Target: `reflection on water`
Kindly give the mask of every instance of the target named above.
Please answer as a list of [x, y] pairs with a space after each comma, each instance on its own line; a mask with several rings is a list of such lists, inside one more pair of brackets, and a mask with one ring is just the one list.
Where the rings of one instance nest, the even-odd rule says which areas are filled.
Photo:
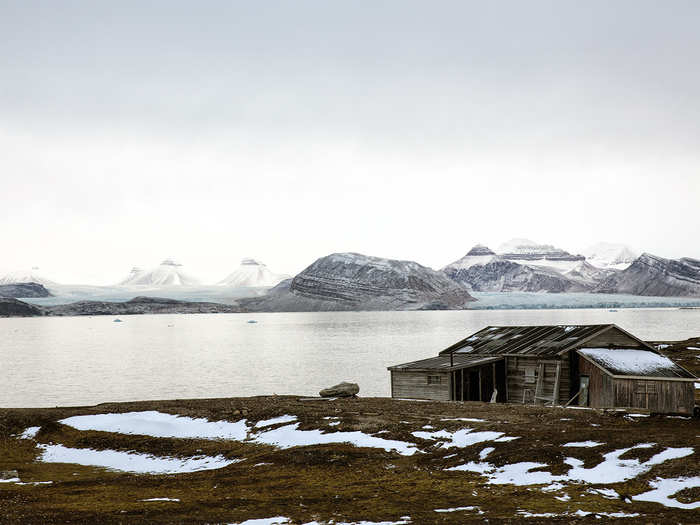
[[4, 374], [0, 387], [0, 407], [94, 404], [107, 401], [284, 394], [315, 395], [321, 388], [345, 380], [359, 382], [362, 396], [388, 396], [390, 391], [387, 366], [431, 356], [453, 342], [487, 325], [615, 323], [645, 339], [681, 339], [700, 335], [700, 310], [636, 309], [614, 311], [585, 309], [581, 310], [523, 310], [408, 312], [352, 312], [126, 316], [116, 324], [111, 317], [34, 318], [0, 319], [0, 360]]

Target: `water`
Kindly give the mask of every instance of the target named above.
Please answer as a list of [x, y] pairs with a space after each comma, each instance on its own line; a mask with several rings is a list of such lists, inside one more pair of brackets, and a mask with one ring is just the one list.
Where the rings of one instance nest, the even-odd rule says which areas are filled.
[[111, 317], [22, 318], [0, 319], [0, 361], [4, 378], [0, 383], [0, 407], [90, 405], [108, 401], [242, 396], [276, 394], [316, 395], [319, 389], [344, 380], [359, 382], [362, 396], [390, 396], [388, 366], [432, 356], [452, 343], [488, 325], [515, 324], [569, 324], [614, 323], [647, 340], [677, 340], [700, 335], [700, 310], [654, 309], [601, 310], [585, 309], [577, 310], [503, 310], [408, 312], [350, 312], [124, 316], [119, 324]]

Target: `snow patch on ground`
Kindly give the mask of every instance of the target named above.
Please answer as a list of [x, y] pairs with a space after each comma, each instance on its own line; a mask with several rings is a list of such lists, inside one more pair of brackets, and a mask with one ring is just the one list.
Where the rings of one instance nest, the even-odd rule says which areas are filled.
[[590, 448], [600, 446], [604, 444], [604, 443], [588, 440], [590, 441], [576, 442], [571, 442], [561, 445], [563, 447], [575, 447]]
[[41, 427], [37, 426], [33, 426], [35, 427], [29, 427], [22, 432], [19, 436], [20, 439], [34, 439], [36, 435], [39, 431]]
[[434, 509], [434, 512], [443, 513], [447, 513], [465, 511], [474, 511], [480, 514], [485, 514], [479, 507], [475, 506], [462, 506], [464, 507], [459, 507], [439, 509]]
[[638, 501], [657, 502], [667, 507], [671, 507], [685, 509], [693, 509], [700, 508], [700, 501], [689, 503], [682, 503], [671, 497], [682, 490], [700, 487], [700, 476], [688, 478], [681, 477], [667, 479], [659, 478], [649, 483], [652, 488], [652, 490], [633, 496], [632, 499]]
[[603, 455], [603, 461], [594, 467], [588, 468], [583, 468], [583, 461], [569, 456], [563, 461], [571, 467], [566, 475], [554, 475], [549, 472], [543, 471], [531, 472], [535, 468], [547, 467], [545, 463], [525, 462], [510, 464], [499, 467], [483, 462], [471, 462], [446, 469], [450, 471], [466, 471], [478, 473], [487, 477], [489, 483], [496, 484], [530, 485], [541, 484], [551, 484], [557, 482], [569, 482], [599, 484], [607, 484], [627, 481], [649, 471], [653, 466], [669, 460], [685, 457], [693, 454], [693, 448], [688, 447], [678, 448], [669, 448], [653, 456], [645, 462], [641, 462], [637, 459], [619, 459], [622, 455], [631, 450], [641, 448], [649, 448], [653, 444], [642, 444], [616, 450]]
[[58, 422], [80, 430], [88, 430], [140, 435], [146, 435], [154, 437], [175, 438], [204, 439], [210, 440], [221, 439], [244, 440], [247, 435], [247, 425], [245, 419], [234, 423], [223, 421], [211, 422], [203, 418], [193, 418], [152, 411], [115, 413], [69, 417]]
[[261, 433], [250, 438], [253, 442], [276, 446], [283, 449], [299, 446], [305, 446], [335, 443], [348, 443], [358, 447], [380, 448], [389, 451], [395, 451], [402, 455], [409, 456], [419, 451], [415, 444], [401, 441], [384, 439], [369, 435], [359, 431], [324, 433], [319, 430], [298, 430], [299, 423], [295, 423]]
[[51, 444], [37, 444], [43, 450], [39, 460], [48, 463], [67, 463], [99, 467], [128, 472], [148, 474], [175, 474], [218, 469], [240, 461], [236, 459], [231, 460], [220, 456], [210, 457], [204, 456], [187, 458], [163, 457], [154, 456], [149, 454], [108, 450], [80, 449]]
[[444, 418], [440, 420], [443, 421], [450, 421], [469, 422], [487, 422], [487, 420], [476, 418]]
[[260, 421], [255, 424], [255, 428], [260, 428], [270, 426], [277, 424], [296, 422], [297, 417], [293, 415], [284, 415], [277, 417], [266, 420]]
[[172, 502], [180, 502], [180, 499], [176, 498], [171, 498], [164, 497], [160, 498], [153, 498], [143, 499], [139, 501], [148, 502], [155, 502], [159, 501]]
[[475, 432], [470, 428], [465, 428], [452, 432], [442, 430], [434, 432], [423, 432], [417, 431], [412, 433], [412, 435], [421, 439], [443, 441], [442, 448], [450, 448], [455, 447], [462, 448], [470, 446], [478, 443], [495, 440], [504, 436], [504, 432], [487, 431]]

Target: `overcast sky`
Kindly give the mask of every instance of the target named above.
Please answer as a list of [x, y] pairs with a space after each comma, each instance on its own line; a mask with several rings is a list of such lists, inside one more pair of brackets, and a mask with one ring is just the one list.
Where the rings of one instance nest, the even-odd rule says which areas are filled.
[[456, 260], [478, 241], [494, 247], [511, 237], [525, 237], [576, 252], [597, 241], [625, 242], [636, 249], [668, 257], [700, 256], [700, 30], [699, 1], [402, 1], [130, 2], [0, 0], [0, 270], [40, 266], [44, 275], [60, 282], [113, 283], [136, 265], [150, 267], [171, 256], [203, 280], [220, 280], [248, 255], [263, 260], [273, 271], [296, 273], [319, 257], [339, 250], [412, 260], [437, 268]]

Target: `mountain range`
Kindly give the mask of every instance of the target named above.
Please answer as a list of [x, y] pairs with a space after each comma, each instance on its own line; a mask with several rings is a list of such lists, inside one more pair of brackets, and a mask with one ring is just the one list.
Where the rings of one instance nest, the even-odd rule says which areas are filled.
[[[396, 310], [443, 309], [463, 309], [474, 299], [470, 292], [595, 293], [671, 297], [700, 297], [700, 261], [688, 258], [666, 259], [646, 253], [639, 256], [624, 245], [600, 243], [579, 254], [574, 254], [557, 247], [524, 239], [515, 239], [502, 245], [495, 251], [484, 245], [476, 245], [462, 257], [439, 270], [433, 270], [416, 262], [387, 259], [354, 253], [334, 253], [318, 259], [293, 278], [272, 272], [263, 263], [251, 258], [243, 259], [238, 267], [215, 286], [204, 287], [177, 262], [169, 258], [151, 270], [133, 269], [117, 286], [123, 294], [147, 288], [166, 291], [176, 289], [209, 291], [202, 296], [206, 301], [214, 288], [221, 289], [230, 304], [239, 304], [245, 311]], [[62, 287], [33, 271], [0, 276], [0, 283], [34, 282], [43, 284], [49, 292]], [[23, 292], [40, 298], [42, 292], [30, 287], [6, 288], [5, 297], [21, 297]]]

